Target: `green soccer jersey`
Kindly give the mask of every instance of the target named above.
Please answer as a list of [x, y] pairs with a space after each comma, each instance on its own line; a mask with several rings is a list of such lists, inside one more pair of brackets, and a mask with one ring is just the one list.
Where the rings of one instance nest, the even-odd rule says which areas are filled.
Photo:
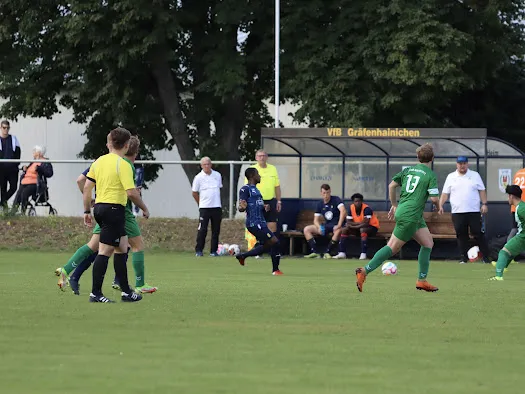
[[[133, 174], [133, 183], [135, 180], [135, 175], [136, 171], [134, 165], [130, 160], [125, 157], [123, 157], [124, 160], [128, 162], [131, 166]], [[129, 213], [133, 214], [132, 207], [132, 203], [128, 198], [126, 206], [126, 210], [130, 212]]]
[[430, 168], [423, 164], [417, 164], [417, 165], [406, 168], [394, 176], [393, 180], [401, 186], [400, 201], [395, 216], [397, 222], [400, 219], [407, 221], [417, 221], [421, 218], [427, 201], [429, 197], [437, 197], [439, 194], [436, 175]]
[[516, 234], [522, 234], [522, 231], [525, 226], [525, 202], [521, 201], [516, 208], [515, 213], [515, 220], [518, 226], [518, 233]]

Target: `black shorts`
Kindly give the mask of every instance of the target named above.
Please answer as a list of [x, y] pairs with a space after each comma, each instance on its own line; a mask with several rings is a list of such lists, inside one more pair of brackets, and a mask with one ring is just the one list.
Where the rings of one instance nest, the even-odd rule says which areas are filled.
[[120, 238], [126, 235], [125, 226], [125, 207], [119, 204], [96, 203], [94, 207], [94, 215], [95, 219], [101, 228], [100, 237], [100, 242], [107, 245], [118, 247], [120, 243]]
[[[378, 231], [378, 228], [374, 226], [369, 226], [364, 228], [367, 230], [366, 233], [368, 236], [372, 237], [376, 235]], [[359, 228], [355, 229], [350, 229], [349, 234], [354, 236], [359, 237], [361, 236], [361, 229]]]
[[250, 233], [254, 236], [261, 245], [263, 245], [268, 241], [274, 236], [274, 233], [270, 231], [266, 225], [267, 224], [257, 224], [256, 226], [250, 227], [247, 228]]
[[269, 223], [278, 222], [277, 201], [274, 197], [273, 199], [269, 200], [264, 200], [264, 205], [268, 204], [270, 206], [270, 210], [268, 211], [264, 210], [264, 217], [266, 222]]

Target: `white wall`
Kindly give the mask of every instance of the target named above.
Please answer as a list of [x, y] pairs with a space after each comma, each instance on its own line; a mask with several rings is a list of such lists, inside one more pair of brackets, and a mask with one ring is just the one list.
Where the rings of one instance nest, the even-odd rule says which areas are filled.
[[[78, 159], [77, 154], [82, 150], [87, 139], [82, 135], [86, 126], [71, 122], [73, 115], [71, 111], [62, 107], [61, 112], [49, 120], [42, 118], [19, 118], [17, 122], [11, 120], [11, 134], [16, 135], [20, 142], [22, 150], [22, 159], [29, 161], [32, 159], [32, 146], [37, 145], [44, 145], [47, 149], [46, 156], [51, 160], [57, 160]], [[160, 171], [157, 180], [142, 193], [153, 217], [181, 217], [198, 218], [198, 209], [191, 195], [191, 184], [180, 165], [164, 165], [164, 169]], [[59, 215], [68, 216], [81, 216], [83, 210], [81, 196], [76, 185], [76, 178], [89, 164], [54, 164], [54, 176], [49, 180], [50, 196], [50, 202], [57, 210]], [[175, 147], [172, 151], [164, 150], [155, 152], [155, 158], [160, 161], [165, 160], [175, 161], [181, 159]], [[296, 110], [296, 106], [286, 104], [281, 106], [280, 117], [286, 128], [292, 126], [291, 118], [286, 115]], [[38, 215], [44, 215], [48, 212], [43, 208], [37, 208]], [[268, 108], [273, 116], [275, 107], [268, 103]], [[242, 185], [244, 179], [242, 175], [238, 183]], [[243, 166], [241, 174], [245, 171]], [[0, 105], [4, 103], [0, 99]]]

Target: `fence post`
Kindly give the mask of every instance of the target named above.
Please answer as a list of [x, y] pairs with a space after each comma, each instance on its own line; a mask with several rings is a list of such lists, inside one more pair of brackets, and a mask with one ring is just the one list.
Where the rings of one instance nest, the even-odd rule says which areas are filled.
[[230, 180], [229, 201], [229, 220], [233, 219], [234, 205], [234, 165], [232, 161], [229, 162], [230, 170]]

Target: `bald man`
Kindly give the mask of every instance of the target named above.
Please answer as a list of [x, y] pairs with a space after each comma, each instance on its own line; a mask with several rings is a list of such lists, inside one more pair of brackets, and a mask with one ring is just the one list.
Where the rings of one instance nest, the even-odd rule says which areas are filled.
[[203, 157], [200, 161], [202, 171], [194, 178], [192, 186], [192, 194], [199, 207], [199, 223], [195, 251], [197, 257], [202, 257], [207, 233], [208, 224], [211, 220], [212, 237], [211, 240], [210, 256], [215, 257], [219, 255], [217, 253], [222, 215], [222, 209], [220, 191], [222, 187], [222, 177], [220, 173], [212, 169], [212, 163], [210, 157]]

